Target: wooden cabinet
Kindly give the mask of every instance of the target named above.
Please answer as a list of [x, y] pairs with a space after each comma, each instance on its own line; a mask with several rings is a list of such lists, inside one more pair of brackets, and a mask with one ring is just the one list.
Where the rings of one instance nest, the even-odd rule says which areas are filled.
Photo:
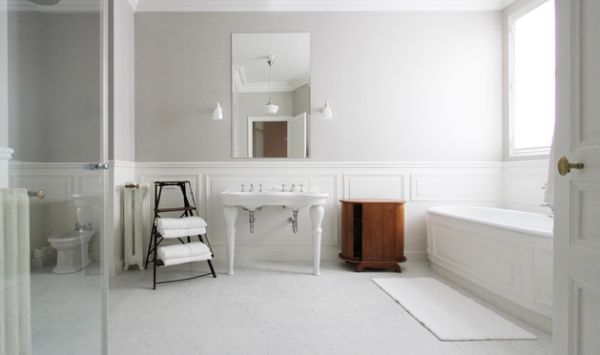
[[404, 253], [404, 201], [392, 200], [341, 200], [342, 210], [342, 250], [339, 254], [340, 258], [350, 263], [356, 264], [356, 271], [360, 272], [366, 268], [379, 269], [392, 269], [397, 272], [401, 271], [398, 263], [406, 260]]

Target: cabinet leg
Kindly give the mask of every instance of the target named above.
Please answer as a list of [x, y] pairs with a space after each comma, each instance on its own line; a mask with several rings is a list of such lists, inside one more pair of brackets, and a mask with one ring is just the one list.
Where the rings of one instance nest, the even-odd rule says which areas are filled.
[[397, 263], [396, 263], [393, 268], [394, 271], [400, 273], [401, 273], [401, 268], [399, 264]]
[[361, 263], [360, 263], [356, 265], [355, 271], [358, 272], [363, 272], [365, 268], [365, 265]]

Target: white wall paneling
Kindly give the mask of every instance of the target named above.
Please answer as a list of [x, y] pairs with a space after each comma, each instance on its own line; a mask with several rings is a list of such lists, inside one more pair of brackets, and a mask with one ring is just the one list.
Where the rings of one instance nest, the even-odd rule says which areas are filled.
[[[69, 231], [74, 229], [76, 218], [72, 204], [72, 195], [78, 193], [100, 193], [102, 189], [102, 177], [100, 173], [83, 169], [84, 163], [28, 163], [16, 161], [10, 161], [8, 174], [9, 186], [25, 188], [32, 191], [44, 190], [47, 194], [43, 200], [31, 199], [31, 250], [48, 244], [47, 240], [50, 235]], [[97, 234], [91, 242], [91, 255], [95, 260], [99, 260], [100, 246], [100, 239]]]
[[503, 163], [502, 181], [502, 207], [507, 208], [542, 213], [550, 213], [548, 209], [540, 206], [544, 203], [544, 191], [542, 188], [548, 179], [548, 159], [542, 159], [540, 160], [514, 161], [508, 161]]
[[0, 146], [0, 188], [8, 187], [8, 163], [12, 156], [13, 150], [7, 147]]
[[497, 201], [500, 178], [495, 171], [489, 172], [472, 170], [458, 171], [420, 172], [411, 174], [411, 201], [432, 201], [493, 202]]
[[110, 272], [113, 274], [123, 269], [123, 187], [126, 183], [135, 182], [135, 163], [124, 161], [113, 161], [109, 173], [109, 187], [111, 190], [112, 202], [110, 206], [111, 210], [108, 214], [112, 220], [110, 224], [112, 227], [109, 237], [109, 247], [112, 251], [110, 254]]
[[[241, 184], [262, 184], [264, 189], [284, 184], [308, 185], [309, 175], [313, 174], [314, 188], [330, 194], [323, 225], [323, 260], [336, 260], [339, 249], [339, 198], [387, 198], [407, 200], [406, 210], [405, 249], [409, 260], [426, 259], [426, 243], [425, 214], [428, 207], [443, 204], [499, 205], [501, 199], [498, 193], [500, 189], [501, 163], [433, 162], [277, 162], [265, 161], [153, 163], [139, 163], [114, 161], [111, 170], [111, 184], [114, 189], [112, 208], [113, 224], [111, 239], [114, 256], [111, 262], [112, 270], [120, 270], [122, 259], [122, 186], [127, 182], [152, 182], [158, 180], [191, 180], [200, 214], [207, 219], [211, 241], [215, 247], [217, 265], [225, 266], [225, 225], [219, 193], [227, 189], [239, 190]], [[255, 234], [249, 234], [247, 214], [241, 211], [237, 223], [239, 237], [236, 252], [238, 260], [311, 260], [310, 218], [307, 211], [300, 211], [300, 232], [293, 234], [287, 219], [291, 214], [290, 209], [266, 208], [256, 215], [257, 221]], [[15, 163], [12, 170], [30, 189], [45, 188], [51, 202], [66, 201], [70, 194], [92, 190], [95, 185], [93, 173], [82, 170], [79, 163]], [[170, 204], [180, 203], [177, 194], [169, 193], [164, 202]], [[71, 228], [70, 221], [58, 225], [63, 232]], [[152, 195], [147, 201], [148, 211], [151, 207]], [[421, 191], [415, 187], [414, 183], [422, 183]], [[472, 184], [476, 190], [467, 189]]]
[[[219, 193], [228, 189], [239, 190], [241, 184], [263, 185], [263, 189], [284, 184], [308, 185], [309, 175], [313, 174], [314, 188], [330, 194], [329, 203], [326, 207], [323, 238], [323, 260], [336, 260], [339, 249], [339, 223], [338, 200], [344, 198], [381, 198], [404, 199], [408, 201], [406, 217], [406, 253], [409, 259], [425, 259], [425, 212], [428, 207], [443, 203], [494, 205], [499, 201], [500, 163], [444, 163], [404, 162], [400, 163], [328, 162], [290, 162], [240, 161], [236, 162], [198, 163], [189, 162], [175, 163], [136, 163], [137, 180], [147, 182], [164, 179], [188, 179], [198, 186], [195, 190], [201, 214], [206, 217], [209, 224], [209, 232], [217, 253], [217, 261], [224, 261], [225, 251], [225, 225]], [[240, 259], [301, 260], [311, 260], [310, 220], [307, 211], [300, 211], [300, 232], [294, 236], [287, 221], [292, 212], [286, 209], [266, 208], [256, 215], [257, 221], [255, 234], [249, 234], [247, 214], [241, 211], [237, 224], [239, 238], [235, 256]], [[431, 189], [426, 200], [412, 199], [410, 184], [416, 180], [408, 178], [414, 173], [433, 175], [437, 180], [429, 182]], [[456, 189], [457, 181], [464, 178], [463, 187], [466, 198], [461, 199]], [[479, 197], [465, 188], [470, 184], [477, 185]], [[445, 191], [452, 188], [455, 198], [451, 201]], [[435, 191], [441, 192], [436, 197]]]

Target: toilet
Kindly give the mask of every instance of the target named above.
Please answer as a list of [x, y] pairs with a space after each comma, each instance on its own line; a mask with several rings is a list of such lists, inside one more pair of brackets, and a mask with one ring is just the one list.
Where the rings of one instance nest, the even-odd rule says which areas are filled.
[[47, 240], [53, 248], [57, 250], [57, 263], [53, 270], [54, 273], [62, 274], [75, 272], [83, 268], [91, 263], [89, 248], [89, 243], [96, 233], [93, 223], [95, 210], [101, 207], [101, 196], [90, 194], [74, 194], [72, 197], [77, 219], [75, 230], [50, 236]]

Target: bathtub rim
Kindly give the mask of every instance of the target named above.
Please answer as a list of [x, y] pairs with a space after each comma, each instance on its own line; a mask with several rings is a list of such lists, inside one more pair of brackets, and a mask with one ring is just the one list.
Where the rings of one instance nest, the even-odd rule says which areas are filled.
[[552, 217], [539, 213], [494, 207], [480, 206], [456, 205], [450, 205], [446, 206], [436, 206], [428, 208], [426, 212], [427, 216], [432, 215], [458, 219], [468, 222], [514, 231], [520, 233], [537, 236], [550, 239], [553, 239], [553, 230], [548, 231], [534, 228], [525, 228], [513, 225], [507, 223], [493, 222], [480, 218], [471, 217], [462, 215], [459, 213], [455, 213], [445, 210], [450, 209], [459, 209], [461, 208], [476, 209], [511, 211], [508, 213], [515, 213], [527, 215], [543, 216], [547, 218], [552, 218]]

